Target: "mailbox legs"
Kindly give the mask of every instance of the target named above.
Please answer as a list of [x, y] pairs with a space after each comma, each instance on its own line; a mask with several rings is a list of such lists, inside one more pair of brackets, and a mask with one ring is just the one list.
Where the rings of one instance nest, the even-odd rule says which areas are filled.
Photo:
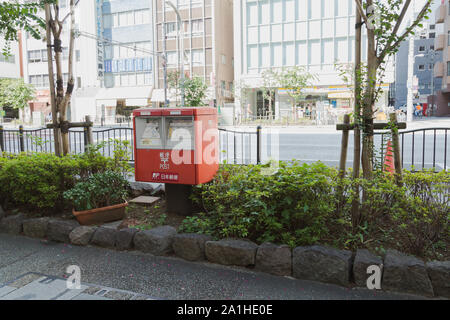
[[167, 212], [174, 213], [183, 216], [189, 216], [193, 214], [193, 205], [192, 201], [190, 197], [192, 193], [192, 185], [170, 184], [165, 183], [166, 204]]

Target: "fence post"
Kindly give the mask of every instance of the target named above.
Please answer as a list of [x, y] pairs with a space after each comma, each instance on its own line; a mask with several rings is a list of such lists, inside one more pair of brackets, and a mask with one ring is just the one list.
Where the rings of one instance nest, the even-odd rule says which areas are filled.
[[262, 126], [260, 125], [258, 125], [257, 130], [257, 164], [261, 164], [261, 145], [262, 139]]
[[397, 117], [396, 113], [391, 113], [390, 116], [391, 128], [392, 140], [394, 152], [394, 163], [396, 174], [396, 181], [399, 186], [402, 186], [402, 168], [400, 152], [399, 134], [398, 130], [397, 121]]
[[20, 125], [19, 128], [19, 140], [20, 148], [20, 152], [25, 152], [24, 143], [24, 130], [23, 125]]
[[5, 150], [4, 146], [3, 129], [3, 125], [0, 125], [0, 151], [4, 152]]
[[86, 151], [88, 146], [93, 144], [92, 123], [90, 120], [90, 116], [86, 116], [85, 118], [84, 135], [85, 151]]
[[[344, 129], [343, 131], [341, 148], [340, 167], [340, 172], [339, 174], [342, 179], [345, 175], [347, 157], [348, 145], [349, 135], [349, 131], [348, 129]], [[349, 126], [350, 122], [350, 117], [347, 113], [344, 117], [344, 124]]]

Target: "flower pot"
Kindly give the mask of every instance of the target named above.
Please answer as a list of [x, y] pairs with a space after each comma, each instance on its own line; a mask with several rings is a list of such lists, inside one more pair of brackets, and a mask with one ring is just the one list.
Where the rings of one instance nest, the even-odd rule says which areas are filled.
[[126, 203], [106, 207], [98, 208], [90, 210], [82, 211], [78, 211], [73, 210], [73, 214], [81, 225], [92, 225], [105, 223], [114, 221], [121, 220], [125, 217], [125, 210], [128, 205], [128, 202], [124, 202]]

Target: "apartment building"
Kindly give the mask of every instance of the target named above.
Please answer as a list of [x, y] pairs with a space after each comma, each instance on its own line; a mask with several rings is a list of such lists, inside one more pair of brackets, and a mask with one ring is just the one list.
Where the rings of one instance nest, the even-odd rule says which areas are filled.
[[[442, 61], [442, 51], [435, 51], [435, 39], [430, 37], [435, 33], [430, 31], [434, 29], [434, 25], [430, 25], [430, 27], [419, 35], [414, 41], [414, 63], [413, 72], [415, 79], [415, 85], [413, 85], [416, 94], [415, 95], [414, 103], [424, 104], [428, 105], [428, 98], [434, 95], [434, 93], [442, 87], [442, 78], [434, 77], [434, 69], [436, 62]], [[407, 104], [408, 65], [409, 41], [404, 41], [400, 46], [399, 50], [396, 55], [395, 64], [395, 69], [396, 73], [395, 80], [395, 107], [399, 108]]]
[[434, 75], [442, 79], [442, 85], [436, 93], [436, 107], [434, 115], [439, 116], [450, 116], [450, 52], [449, 48], [450, 44], [450, 2], [447, 0], [442, 0], [442, 3], [436, 11], [435, 20], [436, 24], [442, 25], [442, 31], [437, 34], [435, 41], [435, 51], [442, 51], [442, 61], [435, 64]]
[[[276, 119], [293, 118], [291, 102], [287, 88], [276, 88], [273, 104], [268, 101], [260, 88], [264, 85], [261, 74], [268, 69], [295, 66], [302, 66], [317, 76], [317, 80], [305, 91], [306, 97], [297, 110], [301, 114], [308, 107], [320, 105], [322, 109], [349, 111], [351, 107], [352, 91], [343, 81], [335, 67], [336, 64], [347, 64], [354, 61], [355, 25], [355, 5], [353, 0], [234, 0], [235, 85], [240, 89], [236, 97], [239, 114], [248, 118], [272, 117]], [[388, 106], [389, 84], [394, 82], [393, 68], [389, 64], [382, 86], [384, 91], [377, 104], [378, 108]], [[363, 27], [362, 45], [363, 59], [366, 59], [367, 38]], [[274, 110], [269, 110], [269, 105], [274, 105]]]
[[152, 0], [97, 0], [96, 7], [96, 33], [99, 41], [97, 41], [98, 63], [97, 69], [102, 87], [95, 96], [95, 108], [89, 110], [96, 110], [95, 117], [97, 122], [103, 121], [112, 122], [121, 117], [128, 117], [133, 109], [150, 105], [150, 100], [154, 85], [153, 76], [154, 53], [153, 48], [154, 44], [153, 39]]
[[[200, 76], [208, 86], [207, 98], [205, 102], [211, 106], [222, 106], [226, 103], [233, 101], [234, 55], [233, 44], [233, 0], [172, 0], [171, 2], [179, 11], [181, 18], [181, 27], [175, 12], [166, 0], [154, 0], [155, 42], [155, 50], [158, 54], [156, 62], [155, 77], [156, 88], [153, 93], [152, 98], [154, 105], [164, 105], [164, 88], [165, 84], [163, 55], [166, 57], [168, 78], [175, 72], [181, 72], [181, 49], [184, 48], [184, 72], [187, 77]], [[180, 93], [170, 89], [167, 98], [171, 106], [180, 104]]]

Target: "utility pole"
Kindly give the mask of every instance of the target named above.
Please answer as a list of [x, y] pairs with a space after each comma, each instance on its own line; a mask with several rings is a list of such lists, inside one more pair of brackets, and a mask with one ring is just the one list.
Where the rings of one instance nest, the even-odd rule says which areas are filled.
[[181, 51], [179, 55], [181, 55], [181, 73], [180, 77], [181, 95], [181, 106], [185, 106], [185, 98], [184, 77], [185, 79], [184, 70], [184, 42], [183, 29], [183, 25], [180, 13], [174, 4], [170, 1], [166, 1], [168, 5], [172, 7], [172, 8], [175, 12], [177, 16], [179, 34], [178, 39], [179, 37], [180, 45], [179, 50]]
[[433, 50], [432, 49], [430, 53], [431, 55], [433, 68], [431, 70], [431, 93], [432, 97], [431, 110], [430, 108], [428, 109], [432, 112], [428, 113], [432, 116], [434, 115], [434, 103], [435, 99], [434, 94], [434, 73], [435, 55], [435, 51]]
[[[166, 14], [165, 5], [163, 5], [163, 23], [162, 27], [163, 37], [163, 66], [164, 96], [164, 107], [168, 107], [167, 98], [168, 100], [167, 93], [167, 62], [166, 41]], [[158, 78], [158, 83], [159, 81], [159, 76]]]
[[[407, 100], [407, 122], [410, 123], [413, 121], [414, 108], [413, 101], [413, 87], [414, 65], [414, 36], [411, 32], [409, 39], [409, 43], [408, 66], [408, 76], [407, 85], [408, 89]], [[413, 4], [410, 23], [411, 24], [413, 23], [415, 15], [415, 1], [413, 0]]]

